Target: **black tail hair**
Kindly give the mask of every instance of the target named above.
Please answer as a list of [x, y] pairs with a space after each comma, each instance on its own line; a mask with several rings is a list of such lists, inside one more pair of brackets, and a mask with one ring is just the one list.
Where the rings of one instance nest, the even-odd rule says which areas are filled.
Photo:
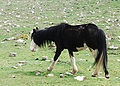
[[[99, 28], [98, 37], [98, 41], [99, 45], [97, 55], [94, 63], [93, 66], [97, 64], [99, 64], [97, 63], [101, 60], [99, 59], [102, 59], [103, 63], [103, 68], [104, 70], [106, 66], [107, 68], [107, 53], [106, 40], [105, 33], [100, 29]], [[101, 57], [102, 53], [104, 55]]]

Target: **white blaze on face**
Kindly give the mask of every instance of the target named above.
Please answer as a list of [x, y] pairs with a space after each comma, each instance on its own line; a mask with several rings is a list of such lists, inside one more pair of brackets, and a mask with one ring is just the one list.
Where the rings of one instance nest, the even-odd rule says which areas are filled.
[[33, 40], [32, 40], [30, 45], [30, 49], [33, 53], [34, 52], [38, 50], [38, 45], [35, 44]]

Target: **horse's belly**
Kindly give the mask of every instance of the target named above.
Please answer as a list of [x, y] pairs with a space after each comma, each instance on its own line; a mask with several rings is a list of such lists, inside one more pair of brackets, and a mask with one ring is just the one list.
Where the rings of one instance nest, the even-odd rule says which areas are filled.
[[85, 43], [84, 46], [80, 47], [76, 47], [77, 50], [79, 51], [83, 50], [87, 48], [87, 45]]

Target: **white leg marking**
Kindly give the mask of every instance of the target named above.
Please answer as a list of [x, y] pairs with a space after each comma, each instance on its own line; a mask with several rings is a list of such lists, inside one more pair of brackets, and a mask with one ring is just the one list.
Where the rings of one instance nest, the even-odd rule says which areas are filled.
[[52, 71], [54, 66], [56, 63], [56, 61], [53, 61], [51, 65], [49, 66], [47, 70], [50, 71]]
[[71, 56], [70, 57], [72, 63], [73, 69], [72, 74], [76, 74], [74, 73], [78, 72], [78, 67], [77, 69], [75, 58]]
[[94, 73], [91, 75], [94, 77], [96, 77], [96, 75], [99, 75], [100, 67], [102, 63], [103, 59], [103, 52], [98, 63], [97, 65], [96, 63], [96, 67]]
[[[98, 52], [97, 48], [96, 50], [91, 49], [93, 48], [88, 47], [94, 58], [95, 59], [97, 55], [97, 50]], [[91, 71], [92, 66], [90, 66], [89, 71]]]

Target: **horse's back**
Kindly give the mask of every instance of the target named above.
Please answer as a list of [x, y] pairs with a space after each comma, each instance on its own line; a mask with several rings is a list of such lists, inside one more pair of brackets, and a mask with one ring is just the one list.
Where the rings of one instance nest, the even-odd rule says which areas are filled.
[[63, 42], [62, 40], [64, 47], [69, 48], [73, 48], [74, 51], [76, 49], [77, 51], [76, 47], [84, 47], [84, 43], [86, 43], [88, 47], [92, 47], [90, 48], [95, 49], [98, 47], [98, 40], [97, 42], [98, 38], [98, 35], [99, 29], [96, 25], [92, 24], [84, 24], [82, 25], [72, 26], [68, 28], [67, 28], [63, 31], [62, 38]]

